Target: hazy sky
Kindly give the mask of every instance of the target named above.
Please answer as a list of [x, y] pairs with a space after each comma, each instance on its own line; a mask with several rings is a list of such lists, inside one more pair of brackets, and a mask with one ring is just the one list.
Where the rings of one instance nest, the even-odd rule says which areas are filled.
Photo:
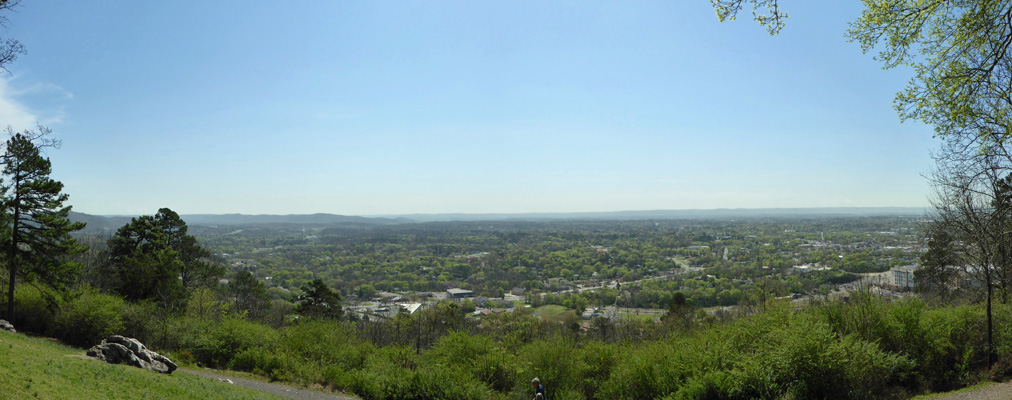
[[909, 71], [887, 70], [843, 37], [847, 23], [861, 11], [859, 1], [782, 1], [791, 15], [786, 30], [772, 38], [745, 13], [739, 21], [720, 24], [707, 0], [640, 2], [504, 1], [375, 2], [371, 1], [86, 1], [31, 0], [12, 15], [4, 36], [20, 39], [28, 50], [0, 80], [0, 121], [21, 130], [38, 122], [50, 127], [65, 146], [48, 153], [76, 211], [97, 214], [150, 214], [165, 206], [181, 213], [330, 213], [360, 215], [405, 213], [613, 211], [617, 210], [926, 205], [929, 187], [922, 175], [932, 168], [929, 152], [940, 144], [928, 126], [899, 120], [890, 104], [909, 77]]

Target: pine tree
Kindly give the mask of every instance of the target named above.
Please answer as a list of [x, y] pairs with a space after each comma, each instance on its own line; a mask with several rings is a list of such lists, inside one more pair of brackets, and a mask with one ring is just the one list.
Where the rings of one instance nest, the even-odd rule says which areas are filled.
[[7, 318], [14, 319], [14, 294], [17, 280], [39, 283], [59, 290], [76, 280], [80, 270], [80, 264], [68, 261], [68, 257], [86, 250], [70, 236], [71, 232], [85, 228], [85, 223], [71, 223], [68, 217], [71, 207], [62, 206], [69, 196], [62, 192], [63, 184], [50, 178], [51, 161], [40, 154], [40, 146], [55, 146], [59, 143], [43, 138], [51, 131], [41, 127], [38, 132], [28, 131], [17, 133], [7, 130], [11, 134], [2, 159], [4, 183], [0, 188], [0, 203], [2, 207], [3, 243], [0, 247], [4, 256], [4, 266], [8, 272]]
[[206, 261], [211, 253], [198, 245], [195, 238], [187, 234], [188, 227], [178, 214], [167, 208], [162, 208], [153, 216], [143, 216], [132, 219], [130, 223], [120, 228], [108, 242], [112, 277], [116, 281], [113, 288], [130, 300], [157, 299], [167, 306], [186, 297], [187, 290], [202, 286], [210, 286], [224, 271], [220, 265]]
[[341, 298], [340, 294], [332, 290], [320, 279], [316, 279], [299, 287], [304, 293], [297, 298], [298, 304], [295, 311], [300, 315], [323, 319], [341, 319], [343, 315], [343, 311], [341, 305]]

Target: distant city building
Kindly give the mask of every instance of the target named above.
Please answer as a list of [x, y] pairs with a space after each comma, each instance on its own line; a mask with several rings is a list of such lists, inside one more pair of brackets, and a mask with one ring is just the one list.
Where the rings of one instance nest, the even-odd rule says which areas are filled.
[[822, 271], [831, 269], [827, 266], [824, 266], [820, 264], [816, 263], [817, 264], [805, 264], [792, 267], [794, 271], [800, 273], [805, 273], [817, 271]]
[[891, 271], [893, 285], [903, 288], [916, 288], [916, 283], [914, 279], [914, 273], [918, 266], [898, 266], [892, 268]]
[[447, 294], [449, 298], [466, 298], [473, 297], [474, 291], [457, 288], [452, 288], [447, 290]]

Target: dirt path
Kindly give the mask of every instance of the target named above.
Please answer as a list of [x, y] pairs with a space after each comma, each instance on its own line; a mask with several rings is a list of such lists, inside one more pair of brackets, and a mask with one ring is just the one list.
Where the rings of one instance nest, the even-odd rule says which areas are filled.
[[930, 400], [999, 400], [1012, 399], [1012, 382], [1003, 382], [989, 385], [976, 389], [957, 392], [953, 393], [935, 395], [929, 396]]
[[179, 368], [176, 372], [186, 373], [219, 380], [229, 380], [237, 385], [283, 397], [298, 400], [358, 400], [357, 398], [302, 388], [285, 385], [223, 375], [218, 374], [204, 370], [198, 370]]

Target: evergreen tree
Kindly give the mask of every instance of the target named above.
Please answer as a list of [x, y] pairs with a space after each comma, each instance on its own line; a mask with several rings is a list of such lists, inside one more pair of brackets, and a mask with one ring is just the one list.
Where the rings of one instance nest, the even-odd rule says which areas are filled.
[[300, 287], [303, 293], [297, 298], [298, 302], [296, 309], [297, 313], [304, 316], [327, 319], [340, 319], [343, 313], [340, 294], [332, 290], [320, 279], [316, 279]]
[[949, 298], [950, 290], [959, 288], [958, 281], [960, 277], [957, 268], [962, 264], [958, 256], [957, 244], [954, 237], [943, 226], [932, 230], [929, 240], [927, 252], [921, 255], [920, 266], [914, 273], [918, 292], [925, 294], [939, 297], [945, 299]]
[[245, 312], [248, 318], [256, 320], [261, 319], [266, 313], [270, 306], [270, 298], [266, 290], [264, 283], [259, 281], [249, 271], [240, 271], [236, 273], [235, 278], [229, 282], [228, 291], [229, 295], [233, 298], [233, 307], [236, 312]]
[[131, 300], [152, 299], [168, 304], [185, 298], [186, 290], [201, 286], [206, 286], [223, 274], [223, 268], [206, 260], [210, 253], [198, 245], [195, 238], [187, 234], [188, 228], [178, 214], [167, 208], [162, 208], [153, 216], [143, 216], [132, 219], [130, 223], [120, 228], [108, 242], [111, 274], [113, 275], [114, 289]]
[[40, 154], [40, 146], [57, 146], [58, 142], [44, 138], [51, 132], [47, 129], [40, 127], [38, 132], [12, 133], [7, 141], [2, 161], [3, 165], [4, 185], [0, 186], [0, 204], [2, 208], [3, 243], [1, 247], [8, 279], [7, 308], [7, 318], [14, 319], [14, 294], [17, 281], [36, 282], [59, 290], [76, 280], [80, 270], [80, 264], [68, 261], [68, 257], [86, 250], [70, 236], [71, 232], [85, 228], [85, 223], [71, 223], [68, 217], [71, 207], [62, 206], [69, 196], [62, 192], [63, 184], [50, 178], [51, 161]]

